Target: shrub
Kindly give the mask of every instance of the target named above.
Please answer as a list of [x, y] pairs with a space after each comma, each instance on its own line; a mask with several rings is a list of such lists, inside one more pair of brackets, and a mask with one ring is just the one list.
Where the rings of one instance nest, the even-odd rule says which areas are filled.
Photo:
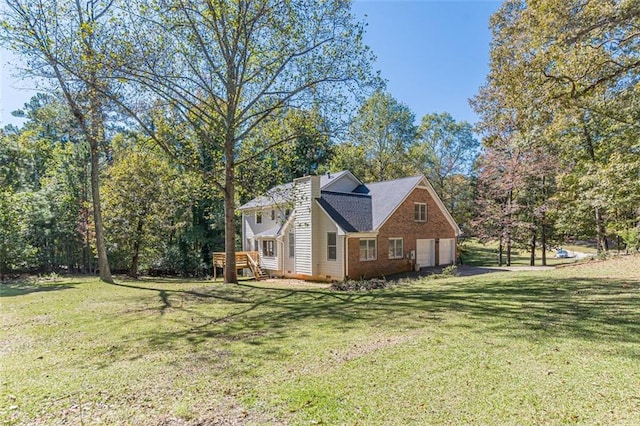
[[440, 274], [431, 275], [430, 278], [438, 279], [441, 278], [447, 278], [454, 277], [458, 275], [457, 267], [456, 264], [445, 267]]
[[358, 280], [348, 280], [341, 282], [336, 282], [331, 285], [331, 290], [344, 291], [365, 291], [385, 288], [389, 287], [390, 283], [386, 279], [382, 278], [375, 278], [368, 280], [364, 279]]

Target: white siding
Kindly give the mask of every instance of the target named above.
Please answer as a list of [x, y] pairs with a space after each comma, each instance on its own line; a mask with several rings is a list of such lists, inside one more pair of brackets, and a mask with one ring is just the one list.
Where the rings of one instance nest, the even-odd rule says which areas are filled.
[[[338, 228], [321, 209], [316, 218], [317, 228], [316, 245], [317, 255], [316, 259], [317, 273], [321, 279], [336, 280], [343, 280], [344, 244], [344, 235], [340, 235]], [[336, 252], [337, 250], [336, 260], [328, 260], [327, 245], [327, 232], [334, 232], [338, 234], [336, 238]]]
[[297, 273], [312, 276], [314, 275], [314, 267], [313, 263], [314, 259], [313, 240], [314, 235], [313, 231], [314, 225], [313, 219], [314, 207], [313, 199], [320, 196], [319, 185], [319, 177], [314, 176], [312, 177], [306, 177], [295, 180], [295, 210], [294, 225], [296, 252], [295, 261], [295, 269]]
[[260, 257], [262, 266], [270, 271], [276, 272], [279, 270], [278, 259], [277, 255], [278, 256], [280, 255], [279, 251], [280, 247], [277, 247], [278, 246], [277, 242], [274, 242], [275, 246], [276, 244], [277, 249], [276, 257], [264, 257], [262, 254], [262, 247], [260, 247], [261, 255]]
[[[296, 274], [295, 263], [295, 258], [290, 256], [289, 247], [289, 236], [293, 229], [291, 228], [286, 234], [285, 232], [283, 241], [284, 243], [284, 247], [281, 256], [283, 259], [283, 274]], [[297, 248], [296, 246], [294, 249], [294, 255], [296, 254], [295, 251]]]
[[251, 221], [255, 219], [254, 214], [250, 213], [251, 214], [243, 213], [243, 237], [242, 241], [244, 251], [251, 251], [254, 249], [253, 242], [249, 245], [248, 241], [252, 241], [255, 234], [253, 230], [251, 225]]
[[361, 184], [355, 180], [348, 174], [344, 174], [346, 175], [341, 176], [336, 180], [331, 182], [324, 187], [327, 191], [338, 192], [342, 192], [349, 193], [353, 191], [357, 187]]
[[[251, 233], [251, 236], [255, 235], [273, 228], [282, 224], [284, 220], [284, 214], [276, 208], [266, 208], [262, 209], [257, 209], [243, 212], [243, 216], [245, 220], [245, 231], [247, 234], [244, 239], [248, 238], [248, 234]], [[256, 211], [262, 211], [262, 223], [256, 223]], [[271, 218], [271, 211], [275, 209], [275, 217], [273, 221]]]

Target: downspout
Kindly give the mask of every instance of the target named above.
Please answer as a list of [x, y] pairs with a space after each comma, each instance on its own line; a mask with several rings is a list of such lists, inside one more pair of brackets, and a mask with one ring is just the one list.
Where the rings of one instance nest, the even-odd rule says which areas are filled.
[[349, 238], [348, 234], [345, 234], [345, 246], [344, 255], [345, 259], [343, 263], [343, 280], [344, 282], [347, 278], [348, 267], [349, 251]]

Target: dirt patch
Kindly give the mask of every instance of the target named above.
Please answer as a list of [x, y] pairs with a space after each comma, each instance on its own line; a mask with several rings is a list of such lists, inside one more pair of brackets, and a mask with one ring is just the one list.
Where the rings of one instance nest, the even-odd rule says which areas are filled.
[[352, 344], [346, 351], [332, 351], [332, 359], [338, 363], [351, 361], [381, 350], [399, 345], [412, 340], [416, 338], [419, 334], [418, 331], [401, 335], [380, 336], [372, 340]]
[[306, 281], [297, 279], [287, 278], [271, 278], [255, 282], [251, 282], [251, 285], [262, 286], [269, 288], [301, 290], [325, 290], [330, 288], [331, 283], [323, 282]]

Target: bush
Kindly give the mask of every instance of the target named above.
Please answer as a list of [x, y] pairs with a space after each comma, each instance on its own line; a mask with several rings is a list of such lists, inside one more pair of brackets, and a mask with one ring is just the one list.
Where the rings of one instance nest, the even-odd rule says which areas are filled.
[[390, 283], [386, 279], [382, 278], [376, 278], [368, 280], [363, 279], [359, 280], [349, 280], [341, 282], [332, 283], [331, 288], [332, 290], [343, 291], [365, 291], [385, 288], [389, 287]]
[[447, 278], [454, 277], [458, 275], [457, 266], [454, 264], [448, 266], [444, 268], [440, 274], [431, 275], [430, 278], [438, 279], [441, 278]]

